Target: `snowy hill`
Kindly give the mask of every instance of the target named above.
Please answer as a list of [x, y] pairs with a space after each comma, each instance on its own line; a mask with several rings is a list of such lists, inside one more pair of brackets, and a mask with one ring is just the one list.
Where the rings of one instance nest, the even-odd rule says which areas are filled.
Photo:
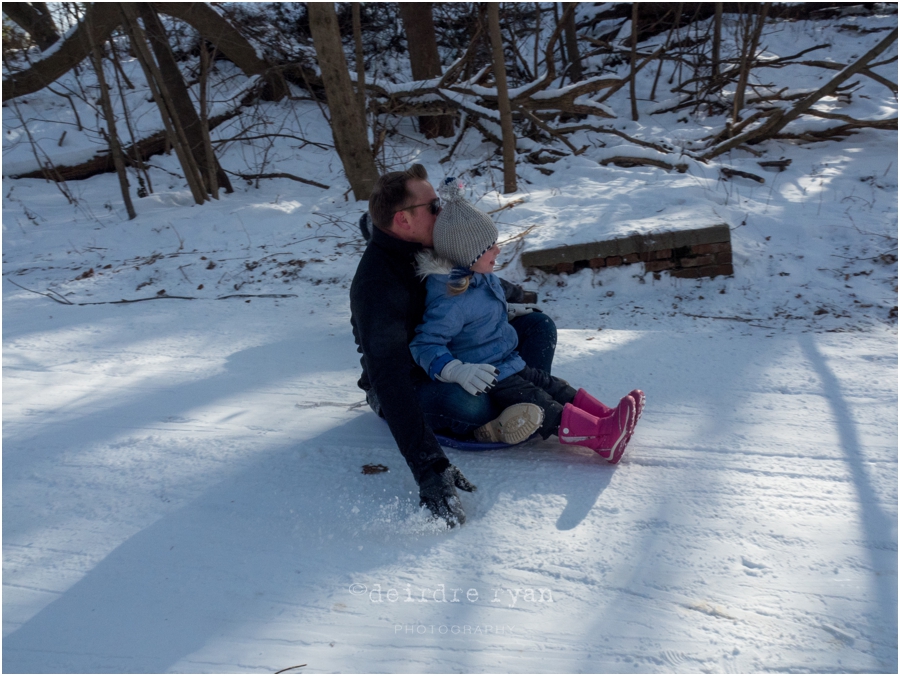
[[[364, 404], [349, 318], [348, 288], [364, 245], [355, 224], [365, 205], [349, 198], [335, 151], [285, 138], [265, 150], [267, 166], [330, 186], [327, 190], [285, 179], [235, 182], [235, 193], [196, 207], [171, 155], [152, 159], [153, 194], [136, 201], [137, 219], [128, 222], [113, 173], [67, 184], [72, 203], [56, 185], [36, 179], [3, 180], [3, 670], [7, 672], [273, 672], [304, 664], [293, 672], [897, 672], [897, 131], [868, 129], [837, 143], [773, 141], [703, 163], [691, 160], [686, 172], [599, 164], [614, 150], [586, 131], [576, 144], [591, 149], [549, 165], [552, 175], [522, 162], [518, 193], [499, 194], [501, 170], [491, 145], [467, 135], [450, 162], [407, 121], [390, 146], [391, 169], [421, 161], [434, 178], [463, 176], [472, 199], [495, 216], [504, 246], [501, 276], [535, 291], [560, 330], [553, 373], [612, 402], [635, 386], [647, 392], [647, 408], [622, 463], [610, 467], [590, 451], [542, 441], [491, 453], [447, 452], [479, 490], [462, 498], [470, 521], [452, 532], [438, 527], [419, 509], [417, 488], [385, 425]], [[527, 271], [518, 260], [523, 250], [711, 220], [730, 225], [736, 275], [695, 281], [644, 274], [639, 265], [556, 276]], [[19, 135], [22, 117], [40, 117], [45, 146], [62, 163], [93, 147], [79, 137], [70, 148], [56, 146], [67, 110], [44, 91], [3, 110], [5, 176], [22, 171], [30, 159]], [[874, 38], [837, 29], [849, 21], [871, 29], [897, 26], [893, 15], [783, 24], [766, 47], [776, 56], [830, 39], [829, 57], [845, 63]], [[631, 137], [661, 139], [685, 152], [708, 132], [697, 119], [649, 112], [660, 103], [641, 101], [641, 120], [632, 123], [625, 94], [607, 103], [619, 113], [614, 126]], [[272, 129], [329, 145], [332, 136], [318, 106], [306, 100], [259, 104]], [[897, 117], [896, 96], [868, 79], [849, 103], [833, 101], [846, 115]], [[263, 162], [258, 145], [224, 144], [220, 161], [229, 170]], [[720, 176], [722, 166], [759, 174], [766, 182]], [[229, 139], [248, 118], [237, 118], [214, 131]], [[792, 159], [783, 172], [763, 169], [759, 160]], [[811, 86], [799, 73], [785, 77], [800, 89]], [[384, 465], [388, 472], [364, 474], [364, 465]], [[878, 70], [896, 79], [895, 63]]]

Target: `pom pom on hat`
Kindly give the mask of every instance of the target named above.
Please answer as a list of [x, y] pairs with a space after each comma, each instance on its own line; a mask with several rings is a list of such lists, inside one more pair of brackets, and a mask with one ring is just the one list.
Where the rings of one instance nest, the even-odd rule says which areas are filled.
[[444, 203], [435, 223], [434, 230], [434, 247], [437, 254], [459, 266], [470, 267], [489, 249], [497, 242], [498, 231], [489, 216], [476, 208], [464, 198], [464, 183], [456, 178], [446, 178], [438, 192]]
[[454, 177], [447, 177], [443, 182], [438, 191], [441, 198], [445, 201], [451, 201], [455, 199], [464, 199], [464, 194], [465, 182]]

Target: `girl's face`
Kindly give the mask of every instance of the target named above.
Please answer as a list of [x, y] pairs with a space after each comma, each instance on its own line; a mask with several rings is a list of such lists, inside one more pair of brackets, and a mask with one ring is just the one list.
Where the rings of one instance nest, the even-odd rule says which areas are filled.
[[470, 268], [473, 272], [487, 274], [493, 272], [497, 257], [500, 251], [500, 247], [495, 243], [491, 248], [486, 251]]

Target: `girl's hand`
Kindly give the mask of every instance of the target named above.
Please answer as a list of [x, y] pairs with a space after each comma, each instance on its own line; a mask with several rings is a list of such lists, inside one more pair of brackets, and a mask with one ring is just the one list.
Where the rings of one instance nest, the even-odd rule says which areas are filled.
[[456, 358], [445, 365], [436, 379], [443, 382], [455, 382], [464, 388], [468, 393], [476, 396], [488, 391], [497, 383], [498, 370], [490, 364], [476, 364], [464, 363]]
[[511, 321], [518, 317], [534, 312], [543, 312], [536, 304], [518, 303], [508, 303], [508, 321]]

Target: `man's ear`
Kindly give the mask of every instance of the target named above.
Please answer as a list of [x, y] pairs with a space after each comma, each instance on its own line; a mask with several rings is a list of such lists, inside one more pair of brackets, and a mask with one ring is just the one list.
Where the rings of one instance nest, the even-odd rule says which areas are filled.
[[398, 211], [394, 213], [392, 221], [392, 228], [401, 232], [408, 232], [411, 228], [406, 211]]

